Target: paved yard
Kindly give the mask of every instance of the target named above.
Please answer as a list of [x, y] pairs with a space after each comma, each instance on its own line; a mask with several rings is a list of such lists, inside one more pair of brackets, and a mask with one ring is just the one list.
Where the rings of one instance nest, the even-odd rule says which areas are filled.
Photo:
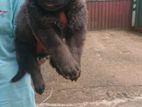
[[124, 31], [98, 31], [94, 32], [88, 32], [85, 45], [84, 52], [82, 58], [82, 72], [81, 76], [77, 82], [71, 82], [63, 78], [56, 73], [54, 69], [49, 66], [48, 62], [43, 65], [42, 67], [44, 78], [46, 82], [46, 92], [41, 96], [37, 95], [37, 103], [39, 107], [142, 107], [142, 34]]

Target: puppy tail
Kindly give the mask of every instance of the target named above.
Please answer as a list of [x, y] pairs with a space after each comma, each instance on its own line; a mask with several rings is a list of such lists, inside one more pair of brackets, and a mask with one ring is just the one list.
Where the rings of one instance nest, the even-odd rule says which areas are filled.
[[18, 72], [11, 80], [11, 82], [16, 82], [20, 80], [21, 78], [22, 80], [22, 77], [27, 73], [25, 72]]

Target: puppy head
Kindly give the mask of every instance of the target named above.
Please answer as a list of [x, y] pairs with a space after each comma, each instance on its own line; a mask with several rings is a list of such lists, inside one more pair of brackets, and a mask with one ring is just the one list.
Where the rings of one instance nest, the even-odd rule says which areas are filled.
[[73, 0], [33, 0], [36, 4], [45, 10], [49, 11], [53, 11], [60, 10], [62, 8], [63, 8], [68, 5], [68, 3], [72, 1]]

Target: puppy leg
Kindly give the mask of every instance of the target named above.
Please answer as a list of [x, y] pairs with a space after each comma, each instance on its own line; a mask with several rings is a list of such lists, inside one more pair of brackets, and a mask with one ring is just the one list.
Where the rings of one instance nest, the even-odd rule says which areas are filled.
[[67, 14], [68, 20], [68, 24], [67, 29], [65, 35], [66, 41], [69, 47], [72, 54], [75, 59], [79, 64], [80, 66], [80, 60], [82, 52], [84, 40], [85, 40], [85, 35], [87, 28], [87, 12], [86, 5], [85, 1], [75, 1], [70, 8]]
[[70, 52], [70, 51], [67, 46], [62, 40], [56, 33], [53, 28], [48, 28], [48, 30], [44, 31], [46, 30], [40, 30], [40, 31], [39, 33], [37, 29], [35, 34], [40, 35], [39, 37], [47, 48], [49, 52], [52, 64], [57, 70], [57, 72], [67, 79], [73, 80], [77, 80], [78, 76], [79, 78], [80, 72], [79, 66], [75, 59], [73, 58], [71, 53]]
[[32, 65], [29, 66], [29, 71], [30, 69], [31, 76], [34, 86], [35, 90], [38, 94], [42, 94], [44, 92], [45, 88], [45, 84], [40, 70], [40, 65], [38, 63], [36, 58], [34, 57], [32, 57], [30, 61], [32, 62], [28, 62]]
[[66, 41], [69, 48], [73, 56], [80, 66], [82, 51], [83, 50], [83, 46], [85, 38], [84, 32], [74, 32], [76, 33], [72, 33], [72, 36], [71, 34], [69, 38], [66, 38]]
[[40, 70], [36, 57], [36, 50], [34, 44], [33, 46], [32, 38], [30, 42], [28, 40], [30, 39], [26, 38], [23, 37], [26, 37], [25, 33], [18, 32], [18, 29], [16, 32], [17, 36], [15, 41], [16, 49], [17, 59], [18, 65], [19, 67], [18, 72], [14, 78], [13, 77], [12, 82], [15, 82], [21, 79], [25, 74], [27, 72], [31, 74], [31, 76], [36, 92], [40, 94], [43, 93], [44, 89], [45, 88], [44, 83]]

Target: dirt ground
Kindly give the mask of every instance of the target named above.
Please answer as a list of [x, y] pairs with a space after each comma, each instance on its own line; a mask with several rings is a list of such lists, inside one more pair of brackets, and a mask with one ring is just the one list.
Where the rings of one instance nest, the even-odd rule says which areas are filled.
[[51, 68], [47, 61], [42, 67], [44, 78], [46, 82], [46, 90], [44, 94], [40, 96], [36, 95], [38, 107], [142, 107], [142, 34], [125, 31], [95, 31], [93, 32], [88, 32], [86, 40], [83, 54], [82, 59], [82, 72], [81, 76], [77, 82], [73, 82], [66, 80], [57, 74], [54, 69]]

